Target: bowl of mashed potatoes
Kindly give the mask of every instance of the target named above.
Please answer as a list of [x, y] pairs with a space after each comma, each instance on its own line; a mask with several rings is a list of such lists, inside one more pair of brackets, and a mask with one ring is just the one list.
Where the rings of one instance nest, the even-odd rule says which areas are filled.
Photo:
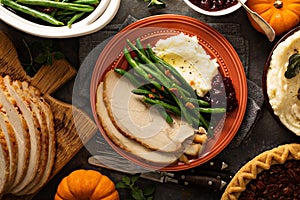
[[274, 114], [275, 118], [279, 120], [287, 129], [296, 134], [300, 136], [300, 75], [299, 71], [300, 55], [300, 27], [296, 27], [280, 39], [273, 49], [266, 63], [263, 77], [263, 81], [264, 93], [268, 107], [271, 109]]

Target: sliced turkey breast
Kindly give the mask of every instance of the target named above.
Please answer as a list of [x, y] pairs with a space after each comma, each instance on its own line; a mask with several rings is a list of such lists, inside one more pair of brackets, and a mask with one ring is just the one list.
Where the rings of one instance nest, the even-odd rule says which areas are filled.
[[[10, 160], [7, 143], [3, 132], [1, 128], [0, 131], [0, 170], [0, 193], [1, 195], [7, 188], [9, 183], [10, 165]], [[2, 199], [2, 196], [0, 195], [0, 199]]]
[[169, 153], [157, 151], [153, 151], [143, 146], [135, 141], [128, 138], [123, 135], [115, 126], [112, 122], [110, 118], [106, 107], [103, 98], [103, 83], [102, 83], [98, 86], [97, 91], [97, 93], [96, 108], [99, 120], [106, 134], [116, 145], [125, 150], [149, 162], [153, 162], [159, 164], [169, 164], [173, 163], [177, 160], [178, 156], [174, 153]]
[[[15, 93], [16, 98], [21, 98], [27, 105], [31, 111], [31, 113], [36, 119], [37, 127], [40, 131], [41, 136], [41, 140], [40, 157], [37, 172], [32, 181], [26, 185], [27, 186], [18, 191], [12, 191], [15, 195], [19, 195], [22, 191], [26, 190], [36, 184], [38, 180], [42, 175], [46, 165], [46, 162], [48, 150], [48, 142], [47, 129], [45, 120], [46, 121], [42, 116], [41, 112], [41, 108], [37, 105], [39, 105], [37, 99], [30, 96], [27, 91], [22, 89], [22, 85], [20, 81], [12, 81], [10, 87], [12, 87]], [[9, 78], [5, 77], [4, 79], [6, 80]]]
[[17, 88], [12, 87], [11, 79], [7, 76], [4, 78], [0, 77], [0, 84], [4, 84], [7, 90], [2, 92], [6, 93], [7, 92], [15, 101], [27, 124], [29, 130], [30, 142], [30, 154], [28, 168], [25, 176], [20, 183], [13, 188], [11, 192], [13, 194], [17, 193], [20, 191], [33, 181], [38, 172], [40, 167], [42, 147], [41, 138], [41, 128], [37, 118], [36, 113], [32, 109], [28, 100], [24, 97], [22, 93], [18, 93], [16, 90]]
[[30, 86], [28, 82], [11, 80], [9, 76], [0, 77], [0, 166], [0, 200], [2, 195], [10, 193], [16, 195], [28, 195], [37, 192], [40, 188], [46, 184], [50, 176], [54, 162], [56, 149], [55, 144], [55, 136], [54, 119], [53, 114], [49, 105], [41, 95], [38, 89]]
[[112, 70], [105, 75], [103, 83], [104, 91], [104, 101], [108, 110], [110, 117], [115, 125], [125, 136], [135, 140], [150, 149], [168, 152], [183, 151], [183, 142], [194, 136], [194, 129], [187, 123], [179, 118], [181, 117], [174, 117], [174, 121], [172, 124], [168, 124], [158, 111], [152, 107], [150, 107], [141, 101], [141, 97], [130, 92], [135, 88], [125, 77], [121, 77]]
[[8, 121], [7, 115], [3, 113], [0, 108], [0, 127], [4, 135], [5, 139], [6, 140], [9, 154], [10, 164], [10, 168], [9, 179], [7, 182], [7, 183], [10, 187], [13, 183], [14, 182], [17, 169], [17, 161], [18, 155], [17, 157], [18, 151], [18, 146], [16, 141], [16, 137], [13, 129], [11, 125]]
[[21, 193], [22, 194], [32, 194], [38, 191], [41, 187], [45, 185], [50, 177], [52, 169], [54, 164], [56, 152], [56, 141], [54, 125], [54, 118], [51, 110], [49, 105], [45, 102], [41, 103], [43, 112], [47, 113], [46, 117], [48, 136], [48, 148], [46, 164], [44, 171], [42, 171], [42, 175], [40, 180], [34, 185]]
[[12, 188], [19, 184], [24, 178], [27, 172], [29, 162], [30, 148], [30, 139], [28, 127], [23, 115], [18, 107], [16, 102], [8, 93], [5, 88], [4, 84], [0, 84], [0, 103], [4, 107], [2, 107], [1, 111], [7, 115], [9, 123], [11, 124], [15, 134], [18, 147], [18, 158], [17, 171], [14, 182], [11, 188]]
[[18, 90], [18, 91], [23, 93], [26, 97], [30, 99], [33, 110], [37, 115], [39, 122], [41, 126], [42, 138], [42, 154], [40, 167], [39, 171], [37, 175], [31, 184], [18, 193], [18, 195], [32, 194], [39, 190], [47, 181], [50, 175], [54, 161], [55, 155], [55, 137], [54, 124], [53, 115], [49, 105], [48, 105], [40, 95], [38, 91], [33, 87], [29, 86], [27, 82], [14, 81], [13, 85], [18, 85], [18, 87], [22, 89]]

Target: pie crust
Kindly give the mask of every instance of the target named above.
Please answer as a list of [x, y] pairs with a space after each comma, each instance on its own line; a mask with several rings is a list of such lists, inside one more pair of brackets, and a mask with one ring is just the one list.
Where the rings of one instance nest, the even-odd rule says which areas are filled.
[[238, 199], [241, 193], [245, 190], [247, 185], [252, 179], [256, 179], [257, 175], [264, 170], [270, 169], [271, 165], [278, 164], [282, 164], [289, 160], [300, 160], [300, 144], [288, 144], [279, 146], [275, 148], [264, 152], [260, 154], [244, 165], [236, 174], [228, 185], [223, 194], [220, 200], [234, 200]]

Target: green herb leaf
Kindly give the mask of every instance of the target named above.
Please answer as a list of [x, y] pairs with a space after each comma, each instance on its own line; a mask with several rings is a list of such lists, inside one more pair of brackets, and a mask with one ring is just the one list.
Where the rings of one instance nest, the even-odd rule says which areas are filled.
[[39, 64], [43, 64], [43, 63], [47, 62], [47, 55], [43, 54], [39, 54], [39, 55], [35, 57], [34, 62], [35, 62]]
[[290, 79], [296, 76], [300, 71], [300, 54], [298, 53], [296, 53], [292, 55], [289, 58], [289, 63], [287, 69], [287, 70], [284, 75], [288, 79]]
[[61, 52], [53, 52], [53, 57], [55, 60], [64, 59], [64, 54]]
[[131, 197], [128, 199], [126, 200], [132, 200], [130, 199], [137, 200], [152, 200], [153, 198], [152, 196], [154, 192], [154, 186], [152, 187], [148, 187], [143, 190], [143, 188], [140, 188], [137, 184], [137, 180], [139, 179], [140, 175], [141, 174], [136, 174], [134, 175], [130, 176], [132, 177], [124, 176], [122, 177], [122, 181], [117, 183], [116, 186], [118, 188], [122, 189], [126, 189], [130, 191]]
[[139, 179], [140, 175], [141, 174], [136, 174], [131, 177], [131, 181], [133, 184]]
[[46, 39], [48, 40], [39, 40], [29, 44], [24, 40], [23, 41], [26, 48], [27, 49], [29, 58], [26, 59], [25, 62], [23, 60], [22, 65], [23, 65], [26, 72], [29, 76], [33, 76], [43, 65], [49, 65], [51, 66], [53, 64], [53, 60], [57, 60], [62, 59], [64, 58], [64, 54], [56, 49], [55, 47], [54, 49], [54, 44], [53, 40]]
[[53, 55], [49, 54], [48, 53], [47, 58], [46, 64], [51, 65], [53, 64], [53, 61], [52, 56]]
[[116, 185], [116, 188], [122, 188], [123, 189], [129, 187], [127, 186], [122, 182], [118, 182]]
[[130, 178], [127, 176], [123, 176], [122, 180], [124, 184], [129, 186], [131, 182]]
[[132, 195], [135, 200], [146, 200], [145, 196], [144, 195], [142, 190], [141, 189], [137, 189], [132, 191]]
[[149, 196], [154, 194], [155, 188], [154, 186], [150, 187], [146, 187], [144, 190], [144, 194], [145, 196]]
[[145, 2], [149, 2], [148, 5], [148, 7], [150, 7], [154, 6], [160, 8], [165, 8], [166, 5], [164, 1], [160, 0], [144, 0]]

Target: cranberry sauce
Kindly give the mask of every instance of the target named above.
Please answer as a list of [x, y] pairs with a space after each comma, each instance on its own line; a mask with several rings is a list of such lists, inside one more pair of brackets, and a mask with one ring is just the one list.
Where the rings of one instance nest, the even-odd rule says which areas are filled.
[[238, 3], [238, 1], [236, 0], [190, 0], [190, 2], [202, 9], [208, 11], [217, 11], [225, 9], [234, 5]]

